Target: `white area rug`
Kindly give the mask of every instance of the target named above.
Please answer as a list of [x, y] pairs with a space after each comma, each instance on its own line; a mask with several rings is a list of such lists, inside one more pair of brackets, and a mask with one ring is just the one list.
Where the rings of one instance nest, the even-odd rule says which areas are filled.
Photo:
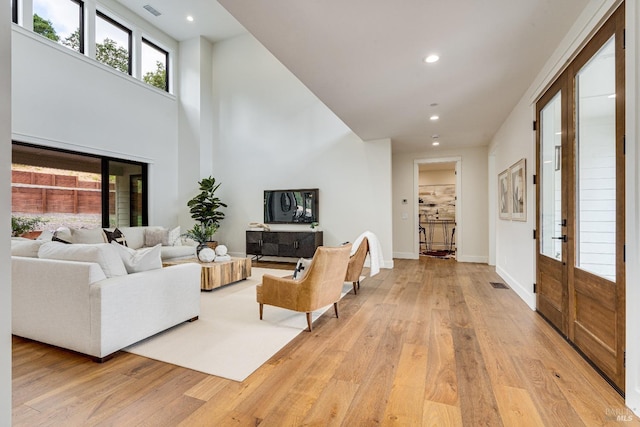
[[[201, 312], [197, 322], [183, 323], [124, 349], [129, 352], [150, 358], [237, 381], [242, 381], [263, 364], [307, 327], [305, 314], [265, 305], [263, 320], [259, 320], [259, 312], [255, 288], [264, 273], [280, 276], [291, 275], [290, 271], [259, 268], [252, 268], [252, 275], [249, 279], [208, 292], [201, 292]], [[314, 321], [332, 305], [312, 313]], [[351, 283], [344, 283], [343, 296], [352, 289]]]

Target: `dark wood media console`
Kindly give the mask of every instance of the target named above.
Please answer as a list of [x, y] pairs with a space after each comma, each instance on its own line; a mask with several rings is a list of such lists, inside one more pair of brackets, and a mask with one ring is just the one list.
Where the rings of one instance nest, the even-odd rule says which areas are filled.
[[248, 231], [246, 233], [246, 255], [253, 255], [258, 259], [263, 256], [290, 257], [295, 257], [312, 258], [317, 247], [323, 245], [323, 235], [322, 231], [310, 232], [288, 231]]

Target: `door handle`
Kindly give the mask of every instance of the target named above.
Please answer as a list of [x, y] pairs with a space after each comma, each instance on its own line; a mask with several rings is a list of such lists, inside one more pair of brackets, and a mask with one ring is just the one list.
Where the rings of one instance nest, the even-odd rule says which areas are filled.
[[567, 241], [567, 235], [563, 235], [559, 237], [551, 237], [551, 239], [561, 240], [566, 243]]

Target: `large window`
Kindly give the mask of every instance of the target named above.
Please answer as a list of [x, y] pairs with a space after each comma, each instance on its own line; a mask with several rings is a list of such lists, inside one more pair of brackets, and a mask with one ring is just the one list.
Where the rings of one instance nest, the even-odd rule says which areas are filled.
[[147, 83], [166, 91], [169, 91], [168, 82], [168, 52], [149, 41], [144, 38], [143, 37], [142, 42], [141, 59], [142, 57], [142, 79]]
[[146, 179], [147, 173], [147, 164], [45, 148], [13, 142], [12, 149], [12, 215], [21, 218], [41, 220], [40, 230], [53, 231], [60, 227], [87, 228], [135, 226], [147, 225]]
[[124, 73], [131, 74], [131, 47], [132, 43], [131, 30], [98, 11], [96, 15], [95, 41], [96, 49], [96, 59], [102, 63], [110, 66]]
[[83, 2], [74, 0], [33, 0], [33, 28], [34, 32], [81, 53], [84, 53], [83, 36]]

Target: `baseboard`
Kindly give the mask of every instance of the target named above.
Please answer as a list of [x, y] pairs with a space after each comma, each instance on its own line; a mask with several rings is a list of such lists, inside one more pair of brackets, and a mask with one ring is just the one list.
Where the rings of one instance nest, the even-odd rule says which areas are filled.
[[415, 253], [395, 252], [394, 251], [393, 256], [394, 258], [403, 259], [419, 259], [419, 255], [415, 254]]
[[496, 272], [509, 286], [513, 290], [532, 310], [536, 310], [536, 299], [534, 294], [528, 289], [516, 280], [500, 267], [496, 265]]
[[472, 256], [466, 255], [456, 254], [456, 258], [458, 262], [473, 263], [480, 263], [487, 264], [488, 262], [488, 257], [486, 256], [476, 256], [470, 255]]

